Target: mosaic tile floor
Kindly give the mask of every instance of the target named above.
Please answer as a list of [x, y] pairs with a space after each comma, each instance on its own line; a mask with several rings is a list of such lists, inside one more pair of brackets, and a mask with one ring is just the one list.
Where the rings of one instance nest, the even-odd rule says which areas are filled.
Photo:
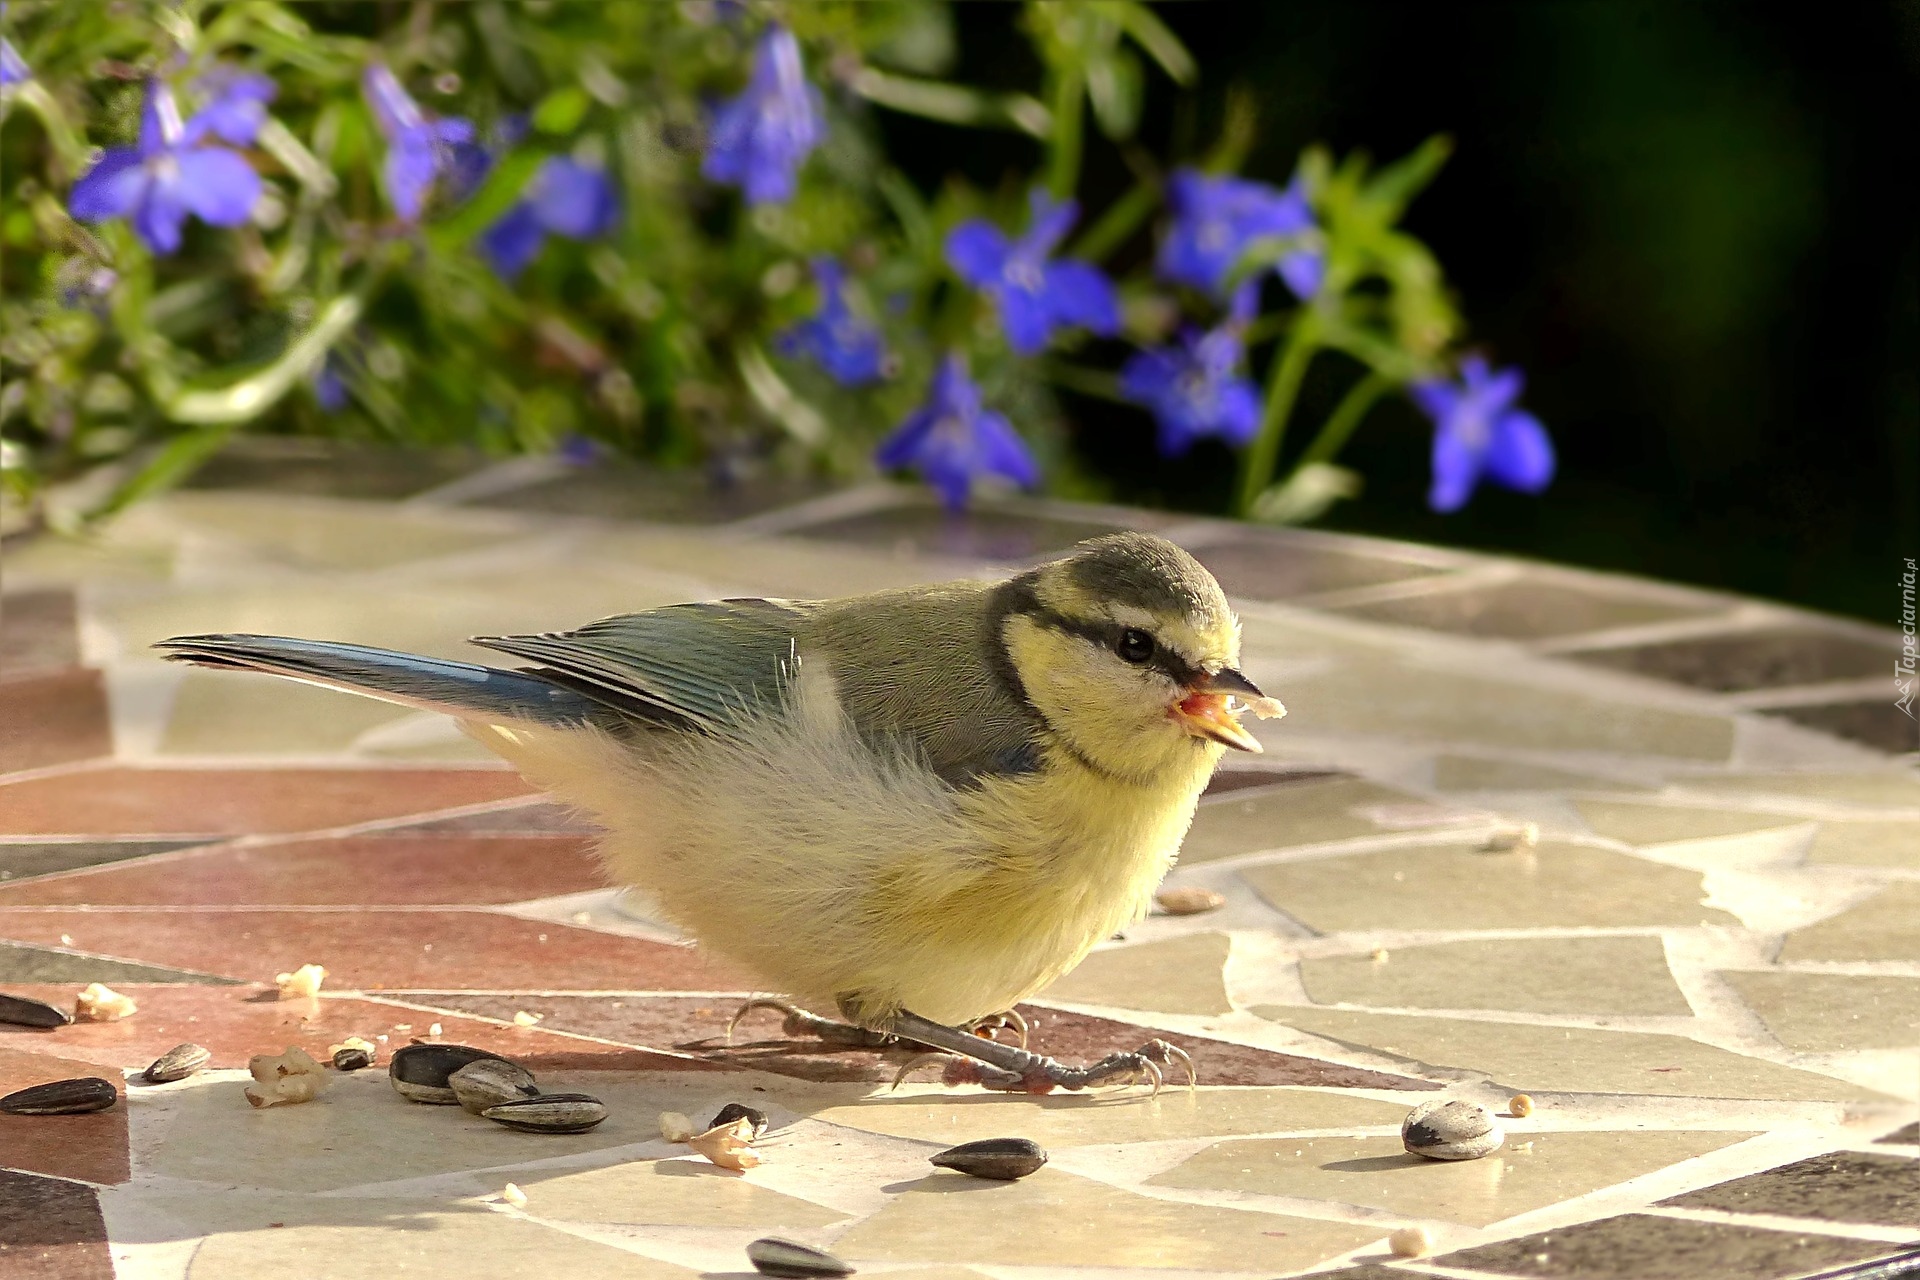
[[[0, 1275], [12, 1280], [217, 1280], [282, 1275], [675, 1277], [743, 1271], [748, 1240], [781, 1233], [898, 1280], [1088, 1280], [1203, 1272], [1235, 1276], [1648, 1277], [1894, 1275], [1920, 1235], [1920, 792], [1913, 729], [1885, 688], [1890, 635], [1732, 597], [1429, 548], [1082, 507], [1010, 504], [955, 523], [890, 487], [827, 493], [745, 485], [715, 496], [684, 480], [444, 458], [394, 460], [290, 445], [251, 445], [84, 545], [44, 541], [7, 556], [0, 626], [0, 991], [66, 1004], [97, 980], [139, 1002], [130, 1019], [40, 1031], [0, 1025], [0, 1093], [51, 1079], [130, 1075], [181, 1040], [211, 1049], [210, 1070], [174, 1085], [124, 1084], [120, 1103], [93, 1116], [0, 1116]], [[600, 884], [586, 830], [435, 718], [293, 685], [161, 665], [146, 645], [178, 631], [249, 630], [323, 636], [460, 656], [468, 633], [542, 629], [688, 597], [832, 594], [1015, 566], [1120, 524], [1172, 535], [1213, 567], [1244, 613], [1250, 673], [1293, 712], [1258, 729], [1270, 751], [1215, 782], [1170, 882], [1225, 895], [1211, 913], [1149, 917], [1027, 1007], [1039, 1048], [1080, 1060], [1160, 1034], [1192, 1052], [1202, 1083], [1158, 1096], [1013, 1098], [890, 1080], [902, 1057], [785, 1041], [772, 1014], [722, 1038], [746, 983]], [[420, 1037], [487, 1047], [607, 1101], [612, 1118], [581, 1136], [532, 1135], [398, 1098], [380, 1070], [340, 1076], [316, 1103], [255, 1111], [241, 1097], [247, 1057], [297, 1044], [318, 1055], [353, 1033], [392, 1049]], [[1397, 1126], [1414, 1104], [1457, 1095], [1500, 1110], [1520, 1090], [1536, 1101], [1495, 1157], [1453, 1165], [1405, 1155]], [[763, 1166], [732, 1174], [658, 1137], [661, 1110], [703, 1117], [736, 1100], [771, 1114]], [[945, 1145], [1019, 1134], [1050, 1148], [1050, 1165], [1021, 1183], [985, 1184], [926, 1164]], [[274, 975], [314, 961], [331, 972], [318, 998], [278, 1001]], [[1396, 1258], [1387, 1236], [1424, 1226], [1433, 1254]], [[1489, 852], [1490, 836], [1531, 821], [1540, 842]]]

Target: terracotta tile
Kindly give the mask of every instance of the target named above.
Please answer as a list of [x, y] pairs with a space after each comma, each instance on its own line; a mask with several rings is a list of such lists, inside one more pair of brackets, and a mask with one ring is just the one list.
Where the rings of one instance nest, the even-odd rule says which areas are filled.
[[431, 820], [415, 824], [384, 829], [382, 834], [392, 836], [453, 834], [498, 835], [520, 834], [537, 835], [594, 834], [601, 829], [562, 804], [541, 801], [532, 803]]
[[0, 681], [0, 773], [41, 768], [110, 754], [113, 749], [106, 696], [100, 671], [74, 666], [61, 671]]
[[1016, 562], [1063, 551], [1079, 541], [1117, 531], [1122, 526], [1104, 521], [1068, 519], [983, 506], [955, 516], [934, 506], [915, 503], [826, 521], [791, 530], [789, 536], [890, 547], [903, 554], [926, 554], [999, 562]]
[[[434, 1008], [347, 996], [281, 1001], [273, 988], [260, 984], [222, 988], [131, 984], [118, 988], [138, 1003], [137, 1013], [116, 1023], [76, 1023], [49, 1033], [0, 1025], [0, 1052], [19, 1053], [54, 1049], [87, 1067], [69, 1074], [102, 1074], [102, 1069], [143, 1069], [172, 1046], [190, 1041], [212, 1050], [211, 1069], [243, 1068], [251, 1056], [297, 1044], [324, 1061], [326, 1047], [353, 1035], [390, 1037], [380, 1044], [379, 1062], [383, 1067], [391, 1051], [417, 1038], [472, 1045], [554, 1070], [709, 1070], [708, 1065], [628, 1046], [600, 1044], [543, 1027], [502, 1026]], [[71, 987], [14, 985], [7, 990], [56, 1003], [72, 1000]], [[443, 1028], [440, 1036], [428, 1037], [435, 1022]]]
[[[784, 1038], [778, 1012], [756, 1012], [743, 1021], [730, 1048], [724, 1041], [726, 1026], [742, 1002], [733, 998], [509, 995], [478, 995], [455, 992], [409, 992], [405, 999], [504, 1020], [521, 1010], [545, 1015], [540, 1027], [630, 1044], [697, 1054], [709, 1061], [819, 1081], [889, 1081], [918, 1050], [876, 1051], [828, 1048], [811, 1039]], [[1310, 1085], [1326, 1087], [1425, 1090], [1441, 1087], [1425, 1081], [1051, 1008], [1021, 1006], [1032, 1030], [1031, 1047], [1069, 1062], [1093, 1061], [1112, 1052], [1136, 1049], [1150, 1038], [1163, 1038], [1190, 1052], [1205, 1084], [1213, 1085]]]
[[11, 983], [71, 984], [76, 989], [94, 981], [114, 985], [131, 982], [204, 984], [221, 985], [232, 983], [231, 979], [89, 954], [64, 947], [39, 947], [18, 943], [0, 941], [0, 982]]
[[231, 835], [316, 830], [499, 800], [533, 791], [519, 776], [505, 770], [359, 769], [238, 769], [138, 768], [112, 767], [0, 784], [0, 834], [170, 835], [177, 834]]
[[[15, 1169], [105, 1184], [125, 1182], [129, 1176], [127, 1110], [124, 1098], [109, 1110], [78, 1116], [19, 1116], [0, 1113], [0, 1163]], [[66, 1048], [14, 1047], [21, 1038], [4, 1034], [14, 1028], [0, 1028], [0, 1094], [54, 1081], [95, 1076], [114, 1079], [118, 1073]], [[7, 1223], [13, 1216], [5, 1190], [0, 1190], [0, 1275], [13, 1276], [6, 1266]]]
[[1895, 1247], [1881, 1242], [1768, 1230], [1741, 1225], [1700, 1222], [1632, 1213], [1450, 1253], [1431, 1260], [1441, 1266], [1506, 1275], [1577, 1280], [1700, 1280], [1739, 1277], [1743, 1280], [1778, 1280], [1894, 1252]]
[[1519, 639], [1540, 639], [1688, 617], [1702, 610], [1621, 591], [1603, 591], [1524, 577], [1516, 581], [1429, 594], [1342, 608], [1338, 612], [1370, 620], [1479, 636]]
[[567, 836], [499, 837], [444, 835], [381, 835], [209, 849], [176, 857], [0, 888], [0, 904], [180, 905], [253, 904], [347, 905], [476, 904], [505, 903], [592, 890], [606, 886], [586, 838]]
[[48, 945], [67, 935], [74, 949], [263, 982], [304, 962], [326, 965], [333, 989], [632, 990], [749, 990], [755, 985], [745, 975], [680, 946], [473, 910], [233, 910], [0, 908], [0, 936]]
[[1433, 566], [1352, 550], [1301, 542], [1282, 533], [1250, 533], [1234, 539], [1194, 549], [1194, 555], [1214, 574], [1228, 594], [1262, 600], [1284, 600], [1299, 596], [1405, 580], [1438, 572]]
[[15, 881], [149, 856], [191, 846], [198, 842], [191, 840], [135, 841], [100, 841], [83, 839], [58, 841], [0, 840], [0, 883]]
[[62, 669], [80, 664], [75, 598], [71, 590], [50, 588], [10, 593], [0, 600], [0, 677]]
[[115, 1272], [100, 1208], [93, 1188], [24, 1173], [0, 1171], [0, 1273], [12, 1280], [114, 1280]]
[[1669, 1206], [1901, 1227], [1920, 1227], [1920, 1160], [1884, 1154], [1841, 1151], [1817, 1156], [1660, 1201]]

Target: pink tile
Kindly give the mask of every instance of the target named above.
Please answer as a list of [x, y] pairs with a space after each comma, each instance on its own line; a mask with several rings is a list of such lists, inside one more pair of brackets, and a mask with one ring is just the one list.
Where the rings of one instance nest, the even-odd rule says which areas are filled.
[[[0, 680], [0, 774], [45, 767], [110, 755], [112, 746], [105, 692], [99, 671], [74, 666], [64, 670]], [[0, 823], [5, 823], [6, 801], [0, 798]]]
[[[0, 1166], [105, 1184], [125, 1182], [129, 1176], [127, 1117], [124, 1097], [111, 1109], [82, 1116], [19, 1116], [0, 1113]], [[70, 1050], [59, 1034], [0, 1025], [0, 1094], [58, 1080], [98, 1076], [118, 1081], [118, 1073]], [[0, 1197], [0, 1246], [6, 1242], [5, 1226], [10, 1206]], [[9, 1271], [7, 1253], [0, 1247], [0, 1276], [43, 1273]], [[31, 995], [31, 990], [9, 987], [10, 991]]]
[[0, 1171], [0, 1274], [11, 1280], [114, 1280], [115, 1273], [102, 1215], [94, 1188], [26, 1173]]

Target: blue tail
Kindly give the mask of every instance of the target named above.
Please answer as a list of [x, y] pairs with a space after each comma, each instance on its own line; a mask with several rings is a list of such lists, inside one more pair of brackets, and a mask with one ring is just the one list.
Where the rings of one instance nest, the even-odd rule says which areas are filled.
[[169, 660], [219, 669], [258, 671], [412, 707], [467, 718], [491, 716], [568, 726], [612, 718], [609, 709], [575, 692], [525, 673], [357, 645], [269, 636], [232, 634], [176, 637], [154, 645]]

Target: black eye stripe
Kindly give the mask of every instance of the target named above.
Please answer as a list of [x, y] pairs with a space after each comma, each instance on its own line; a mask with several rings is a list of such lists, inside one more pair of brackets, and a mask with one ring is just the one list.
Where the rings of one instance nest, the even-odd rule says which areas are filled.
[[[1112, 653], [1116, 650], [1125, 632], [1140, 629], [1126, 627], [1116, 623], [1094, 622], [1072, 619], [1037, 604], [1033, 609], [1023, 611], [1037, 624], [1059, 632], [1083, 638]], [[1152, 656], [1140, 667], [1160, 671], [1177, 684], [1192, 684], [1202, 677], [1202, 671], [1165, 645], [1156, 642]]]

